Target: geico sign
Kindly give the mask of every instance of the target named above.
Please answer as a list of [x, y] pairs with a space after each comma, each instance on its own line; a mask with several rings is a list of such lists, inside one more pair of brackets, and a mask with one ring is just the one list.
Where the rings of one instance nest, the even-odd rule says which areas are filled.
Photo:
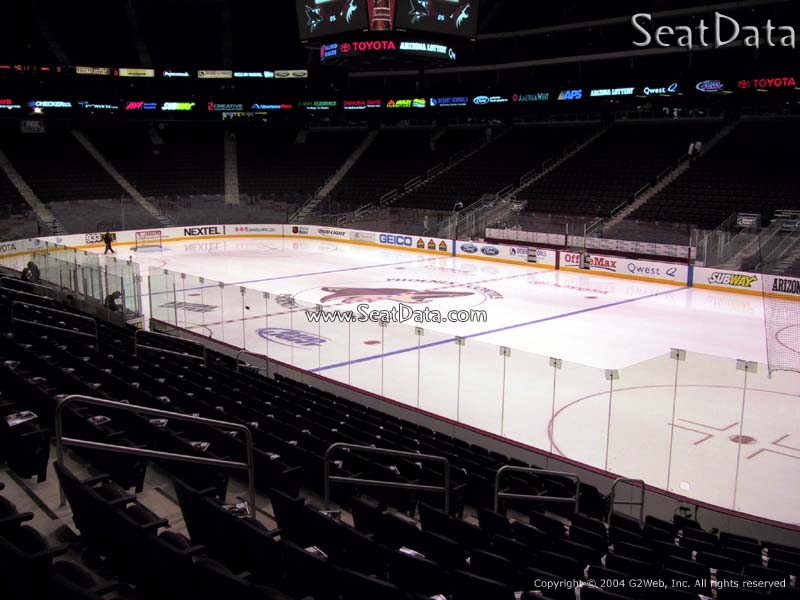
[[390, 245], [409, 247], [413, 246], [413, 241], [411, 237], [399, 235], [387, 234], [381, 234], [379, 238], [380, 243]]
[[218, 226], [209, 226], [205, 227], [198, 227], [184, 228], [184, 237], [195, 236], [218, 235], [222, 235], [222, 232]]

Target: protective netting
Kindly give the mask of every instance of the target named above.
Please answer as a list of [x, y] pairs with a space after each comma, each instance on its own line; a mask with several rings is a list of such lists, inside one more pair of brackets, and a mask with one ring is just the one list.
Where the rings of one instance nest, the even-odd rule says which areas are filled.
[[763, 297], [768, 366], [770, 372], [783, 370], [800, 372], [800, 279], [780, 275], [762, 274]]

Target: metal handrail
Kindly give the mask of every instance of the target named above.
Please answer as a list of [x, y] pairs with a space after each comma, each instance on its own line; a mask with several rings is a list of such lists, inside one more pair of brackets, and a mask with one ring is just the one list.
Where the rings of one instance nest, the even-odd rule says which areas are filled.
[[639, 197], [652, 187], [652, 183], [647, 183], [640, 188], [640, 189], [635, 192], [634, 196], [634, 200], [638, 199]]
[[[348, 483], [352, 485], [357, 485], [414, 491], [444, 492], [444, 509], [449, 515], [450, 503], [450, 462], [444, 457], [411, 452], [342, 443], [334, 443], [326, 450], [324, 465], [324, 502], [327, 510], [330, 505], [330, 483]], [[409, 484], [367, 479], [330, 476], [330, 455], [336, 450], [344, 448], [370, 454], [414, 459], [416, 461], [425, 460], [434, 461], [444, 465], [444, 486], [432, 486], [417, 484]]]
[[[580, 500], [581, 482], [580, 477], [573, 473], [538, 469], [534, 468], [507, 465], [500, 468], [497, 472], [495, 478], [495, 491], [494, 508], [495, 512], [499, 512], [499, 503], [501, 499], [526, 500], [534, 500], [538, 502], [563, 503], [574, 503], [574, 513], [579, 513]], [[509, 472], [526, 473], [540, 475], [553, 475], [568, 478], [576, 482], [575, 497], [555, 497], [541, 496], [526, 494], [517, 494], [500, 491], [500, 480], [503, 474]]]
[[[63, 445], [107, 451], [130, 455], [173, 460], [183, 462], [241, 469], [246, 469], [248, 474], [248, 494], [251, 505], [255, 511], [255, 487], [252, 433], [247, 426], [236, 423], [204, 418], [142, 406], [128, 404], [82, 395], [68, 395], [57, 402], [55, 413], [55, 425], [57, 460], [63, 465]], [[76, 401], [128, 412], [138, 413], [218, 427], [222, 427], [243, 432], [245, 437], [247, 463], [217, 459], [204, 458], [192, 455], [143, 449], [63, 437], [62, 414], [67, 405]], [[65, 501], [63, 489], [60, 487], [61, 507]]]
[[[646, 484], [644, 480], [639, 479], [621, 478], [617, 478], [612, 484], [611, 490], [609, 496], [609, 509], [608, 516], [610, 517], [614, 509], [615, 504], [622, 506], [639, 506], [640, 508], [639, 521], [641, 525], [644, 521], [644, 508], [646, 496]], [[615, 498], [617, 484], [624, 483], [629, 485], [640, 484], [641, 488], [641, 498], [639, 502], [622, 502], [616, 503]]]
[[[15, 301], [11, 305], [10, 314], [11, 318], [11, 322], [18, 322], [59, 331], [63, 331], [75, 335], [94, 338], [95, 342], [95, 349], [99, 352], [100, 348], [99, 341], [99, 331], [97, 321], [89, 316], [81, 315], [23, 302]], [[14, 313], [15, 306], [25, 306], [52, 313], [66, 316], [84, 321], [89, 321], [92, 325], [94, 329], [94, 334], [76, 331], [65, 327], [58, 327], [15, 317]]]
[[656, 178], [656, 182], [658, 182], [665, 177], [671, 172], [673, 171], [675, 167], [666, 167]]
[[613, 217], [623, 210], [628, 206], [628, 202], [626, 201], [620, 204], [611, 211], [610, 216]]
[[[55, 299], [49, 296], [44, 296], [27, 292], [20, 291], [13, 288], [1, 288], [4, 290], [11, 292], [13, 292], [15, 296], [24, 296], [41, 300], [45, 300], [51, 302], [57, 302]], [[42, 308], [48, 308], [37, 304], [36, 306]]]
[[[22, 283], [27, 286], [32, 287], [39, 288], [48, 292], [55, 291], [51, 288], [43, 285], [32, 283], [18, 279], [13, 278], [9, 277], [0, 277], [0, 287], [14, 291], [18, 291], [22, 293], [29, 293], [18, 289], [11, 286], [8, 287], [2, 284], [5, 281], [9, 281], [13, 282]], [[49, 296], [44, 296], [40, 294], [30, 294], [33, 295], [40, 296], [49, 298]]]
[[261, 355], [256, 354], [250, 351], [242, 349], [237, 352], [235, 359], [236, 361], [236, 372], [239, 373], [240, 369], [239, 370], [240, 364], [240, 356], [245, 355], [249, 355], [256, 358], [262, 359], [266, 361], [268, 367], [268, 359]]
[[[188, 358], [201, 359], [204, 367], [207, 367], [207, 347], [202, 343], [157, 332], [138, 329], [134, 332], [134, 357], [138, 357], [138, 349], [148, 349], [168, 354], [180, 356]], [[173, 351], [147, 345], [138, 344], [138, 335], [144, 334], [157, 336], [179, 341], [193, 345], [202, 347], [202, 356], [196, 356], [188, 354], [184, 352]]]

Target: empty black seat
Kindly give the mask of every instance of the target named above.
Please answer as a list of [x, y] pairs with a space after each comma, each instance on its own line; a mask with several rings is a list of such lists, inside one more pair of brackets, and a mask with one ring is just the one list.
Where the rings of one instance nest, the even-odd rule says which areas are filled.
[[515, 595], [513, 589], [504, 583], [463, 571], [455, 571], [453, 574], [453, 600], [486, 600], [490, 598], [493, 600], [515, 600]]

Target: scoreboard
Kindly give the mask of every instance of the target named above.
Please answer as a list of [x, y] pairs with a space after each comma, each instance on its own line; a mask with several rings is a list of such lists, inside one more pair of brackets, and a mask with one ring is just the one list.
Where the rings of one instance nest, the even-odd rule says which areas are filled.
[[399, 7], [397, 13], [397, 27], [411, 31], [423, 31], [440, 34], [473, 37], [477, 34], [477, 16], [478, 0], [399, 0]]
[[359, 31], [367, 28], [367, 13], [365, 0], [297, 0], [298, 23], [301, 41], [305, 41], [344, 33], [352, 31]]
[[368, 31], [381, 32], [404, 31], [463, 37], [475, 37], [477, 32], [478, 0], [296, 0], [299, 33], [302, 42], [324, 38], [328, 38], [346, 33]]

